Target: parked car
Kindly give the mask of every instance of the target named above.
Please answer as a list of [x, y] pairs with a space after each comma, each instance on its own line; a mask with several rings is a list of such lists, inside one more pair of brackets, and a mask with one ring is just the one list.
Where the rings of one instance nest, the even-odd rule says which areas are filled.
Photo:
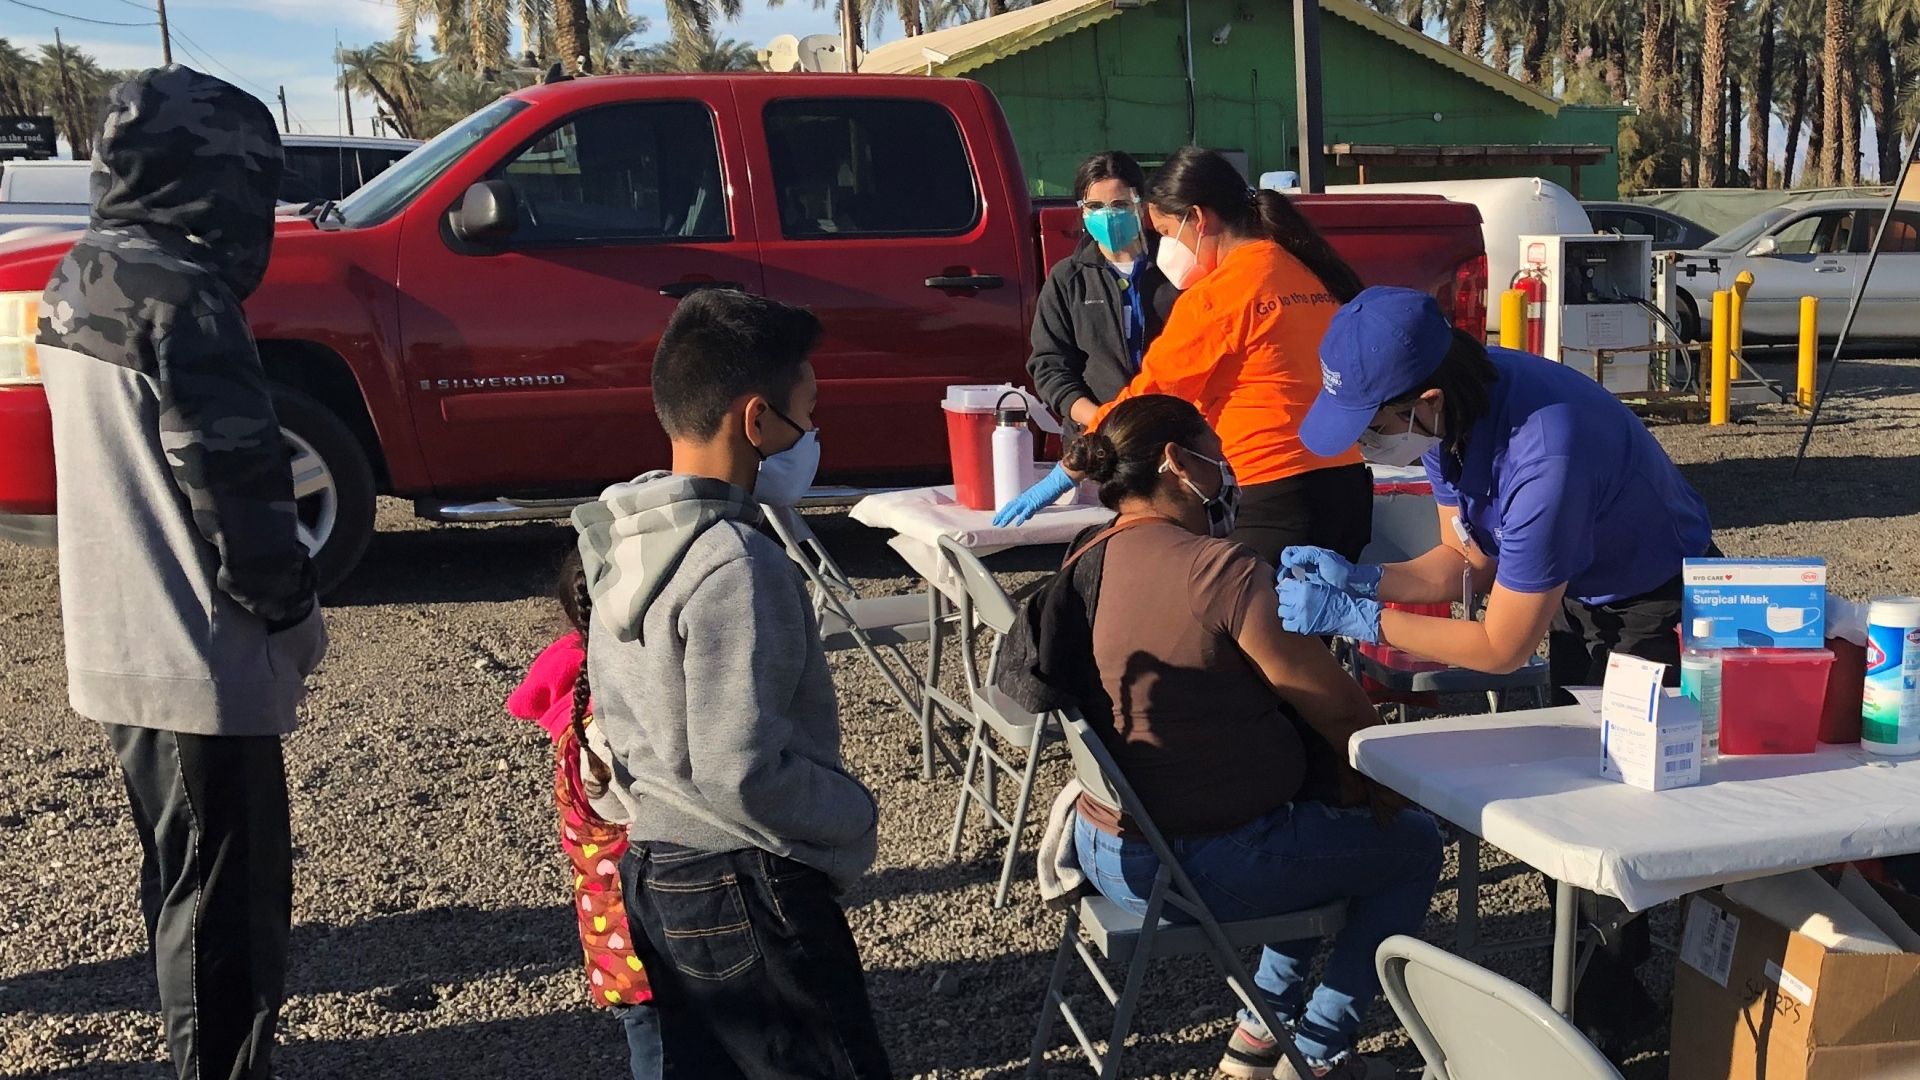
[[[421, 145], [417, 140], [360, 137], [288, 134], [281, 137], [286, 163], [278, 201], [302, 205], [326, 199], [342, 199]], [[9, 161], [0, 166], [0, 201], [75, 205], [83, 215], [91, 200], [89, 185], [91, 161], [49, 160], [45, 161]]]
[[[997, 101], [978, 82], [920, 77], [751, 74], [589, 78], [524, 89], [471, 114], [327, 211], [280, 220], [266, 281], [246, 304], [292, 452], [301, 517], [325, 582], [337, 582], [359, 557], [372, 532], [375, 493], [408, 496], [431, 519], [480, 520], [551, 515], [612, 482], [664, 464], [669, 447], [650, 410], [650, 359], [677, 300], [705, 288], [741, 288], [814, 309], [826, 327], [818, 354], [826, 484], [895, 484], [944, 480], [949, 461], [939, 404], [949, 383], [1024, 382], [1030, 320], [1045, 271], [1080, 241], [1079, 214], [1071, 205], [1034, 210], [1009, 129]], [[1437, 197], [1367, 195], [1302, 199], [1303, 210], [1368, 281], [1429, 290], [1467, 327], [1481, 333], [1487, 281], [1477, 210]], [[33, 361], [34, 308], [70, 237], [0, 249], [0, 515], [48, 515], [55, 504], [48, 407]]]
[[1715, 233], [1685, 217], [1666, 210], [1640, 204], [1617, 202], [1582, 202], [1595, 231], [1630, 236], [1648, 236], [1652, 238], [1654, 251], [1701, 249], [1715, 239]]
[[[1821, 299], [1820, 338], [1833, 343], [1864, 269], [1868, 251], [1887, 203], [1876, 199], [1839, 199], [1794, 203], [1763, 212], [1699, 250], [1675, 254], [1676, 300], [1683, 332], [1696, 340], [1712, 315], [1712, 294], [1731, 287], [1740, 271], [1751, 271], [1755, 281], [1747, 296], [1742, 316], [1745, 340], [1759, 344], [1786, 344], [1797, 340], [1801, 297], [1811, 295]], [[1896, 209], [1849, 340], [1865, 346], [1908, 345], [1920, 338], [1920, 203], [1901, 203]]]

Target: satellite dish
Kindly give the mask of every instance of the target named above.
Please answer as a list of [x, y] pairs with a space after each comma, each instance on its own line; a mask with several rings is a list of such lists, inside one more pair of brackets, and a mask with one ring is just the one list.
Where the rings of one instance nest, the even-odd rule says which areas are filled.
[[799, 38], [792, 34], [783, 34], [771, 40], [767, 48], [760, 55], [761, 62], [768, 71], [782, 73], [798, 71], [802, 69]]
[[798, 40], [798, 50], [801, 70], [816, 72], [844, 72], [847, 68], [841, 49], [842, 42], [838, 35], [828, 34], [812, 34]]

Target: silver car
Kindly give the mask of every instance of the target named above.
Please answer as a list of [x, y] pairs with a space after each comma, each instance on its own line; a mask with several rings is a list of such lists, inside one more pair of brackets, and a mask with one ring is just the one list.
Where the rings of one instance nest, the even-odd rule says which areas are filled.
[[[1812, 295], [1820, 299], [1820, 338], [1833, 343], [1867, 262], [1867, 253], [1887, 203], [1876, 199], [1840, 199], [1793, 203], [1761, 213], [1699, 250], [1675, 253], [1676, 298], [1683, 330], [1693, 339], [1703, 339], [1710, 327], [1713, 292], [1732, 288], [1735, 277], [1745, 269], [1755, 276], [1743, 312], [1744, 339], [1757, 344], [1783, 344], [1797, 341], [1800, 298]], [[1849, 340], [1864, 345], [1910, 344], [1920, 338], [1920, 203], [1902, 203], [1896, 208]]]

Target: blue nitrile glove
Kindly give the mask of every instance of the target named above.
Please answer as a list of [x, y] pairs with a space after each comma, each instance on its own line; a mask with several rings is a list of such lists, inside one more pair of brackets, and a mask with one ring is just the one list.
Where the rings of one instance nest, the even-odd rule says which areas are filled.
[[1376, 564], [1354, 564], [1333, 551], [1321, 547], [1293, 546], [1282, 551], [1280, 568], [1283, 576], [1292, 569], [1303, 573], [1307, 581], [1325, 585], [1357, 597], [1376, 599], [1384, 568]]
[[1381, 605], [1375, 600], [1351, 595], [1325, 584], [1290, 578], [1281, 578], [1277, 586], [1280, 616], [1285, 630], [1309, 636], [1339, 636], [1366, 643], [1374, 643], [1380, 640]]
[[996, 527], [1017, 526], [1023, 524], [1042, 508], [1055, 502], [1073, 488], [1076, 483], [1061, 464], [1057, 465], [1042, 479], [1010, 502], [996, 514], [992, 522]]

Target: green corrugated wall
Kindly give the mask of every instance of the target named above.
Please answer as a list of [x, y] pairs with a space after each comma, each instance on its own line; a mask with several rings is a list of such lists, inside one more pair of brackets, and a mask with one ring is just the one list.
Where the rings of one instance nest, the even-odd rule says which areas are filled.
[[[1188, 142], [1248, 154], [1250, 173], [1297, 168], [1290, 4], [1269, 0], [1191, 0], [1194, 34], [1195, 130], [1190, 133], [1182, 40], [1185, 30], [1184, 0], [1159, 0], [967, 73], [992, 88], [1006, 111], [1035, 194], [1069, 194], [1074, 168], [1087, 154], [1112, 147], [1155, 159]], [[1437, 144], [1510, 143], [1616, 143], [1620, 110], [1563, 107], [1557, 119], [1330, 13], [1322, 13], [1322, 43], [1326, 142]], [[1567, 168], [1545, 166], [1470, 170], [1370, 169], [1370, 181], [1540, 175], [1570, 187]], [[1589, 199], [1614, 198], [1618, 185], [1618, 159], [1582, 169], [1582, 195]], [[1356, 170], [1333, 168], [1329, 180], [1337, 184], [1357, 181]], [[1216, 29], [1231, 26], [1225, 45], [1210, 43]]]

